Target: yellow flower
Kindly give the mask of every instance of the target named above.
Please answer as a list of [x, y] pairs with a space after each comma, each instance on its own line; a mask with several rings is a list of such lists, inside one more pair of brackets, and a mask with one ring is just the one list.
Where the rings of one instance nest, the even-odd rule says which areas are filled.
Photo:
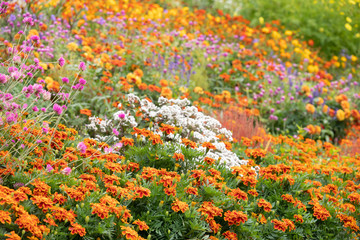
[[348, 22], [347, 24], [346, 22], [345, 27], [348, 31], [352, 31], [352, 27]]
[[195, 87], [193, 91], [198, 94], [203, 94], [204, 92], [202, 88], [197, 86], [198, 87]]
[[357, 61], [357, 57], [353, 55], [351, 55], [351, 59], [354, 63], [355, 62]]
[[264, 24], [264, 18], [263, 17], [259, 17], [259, 22], [261, 25]]
[[344, 111], [340, 109], [340, 111], [339, 109], [336, 113], [336, 116], [339, 121], [343, 121], [345, 119], [345, 115]]
[[71, 51], [76, 51], [78, 47], [78, 45], [74, 42], [70, 42], [72, 43], [67, 44], [67, 48]]

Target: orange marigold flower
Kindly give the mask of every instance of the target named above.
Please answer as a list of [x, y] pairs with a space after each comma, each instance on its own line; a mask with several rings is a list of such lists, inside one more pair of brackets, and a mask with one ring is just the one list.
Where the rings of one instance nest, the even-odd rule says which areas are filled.
[[3, 224], [5, 224], [6, 221], [9, 225], [11, 222], [10, 212], [0, 210], [0, 222]]
[[203, 144], [202, 142], [202, 147], [204, 147], [208, 149], [216, 149], [216, 148], [212, 143], [208, 142], [204, 142]]
[[184, 160], [184, 155], [181, 153], [174, 153], [173, 158], [175, 158], [177, 162], [180, 158], [183, 162]]
[[230, 196], [234, 196], [233, 197], [239, 200], [241, 199], [243, 200], [247, 200], [248, 198], [246, 193], [238, 188], [230, 190], [231, 191], [227, 194]]
[[175, 198], [176, 194], [176, 190], [174, 185], [173, 187], [165, 188], [164, 191], [166, 195], [170, 196], [174, 196]]
[[257, 189], [251, 189], [247, 191], [249, 192], [248, 193], [253, 196], [256, 197], [259, 195], [257, 191], [255, 190]]
[[348, 197], [351, 202], [360, 203], [360, 194], [356, 192], [353, 192], [355, 193], [350, 193], [352, 194], [348, 195]]
[[185, 146], [189, 146], [189, 147], [194, 149], [195, 148], [197, 147], [196, 143], [188, 139], [184, 138], [182, 138], [182, 142]]
[[49, 207], [50, 209], [53, 205], [53, 201], [50, 199], [46, 197], [40, 196], [35, 196], [31, 198], [31, 199], [33, 203], [33, 204], [37, 205], [40, 209], [43, 209], [43, 212], [46, 213]]
[[324, 207], [319, 204], [315, 204], [313, 208], [314, 212], [313, 215], [318, 219], [322, 219], [320, 220], [324, 221], [328, 218], [331, 217], [331, 216], [328, 210]]
[[282, 219], [282, 221], [286, 224], [288, 229], [290, 230], [288, 231], [291, 231], [295, 229], [295, 225], [294, 224], [291, 220], [287, 219]]
[[276, 219], [274, 219], [270, 221], [274, 224], [274, 229], [279, 230], [285, 232], [287, 228], [287, 224], [286, 223]]
[[224, 213], [224, 220], [228, 222], [230, 226], [231, 225], [240, 225], [240, 222], [245, 223], [248, 219], [247, 215], [241, 211], [237, 211], [236, 210], [232, 211], [228, 211]]
[[261, 199], [258, 200], [258, 207], [263, 207], [264, 209], [264, 211], [269, 212], [271, 211], [272, 207], [271, 203], [267, 202], [266, 200], [261, 198]]
[[227, 231], [222, 234], [225, 238], [225, 239], [232, 240], [238, 240], [237, 234], [233, 232]]
[[151, 134], [149, 138], [149, 140], [151, 140], [153, 145], [159, 144], [163, 144], [163, 141], [161, 140], [161, 136], [157, 134]]
[[96, 214], [102, 219], [104, 219], [108, 217], [109, 211], [109, 207], [103, 204], [99, 203], [92, 203], [90, 204], [92, 208], [92, 214]]
[[78, 234], [79, 235], [82, 237], [85, 236], [86, 232], [85, 228], [80, 225], [81, 224], [75, 223], [71, 223], [71, 227], [69, 227], [69, 231], [70, 230], [72, 235]]
[[338, 214], [336, 217], [340, 219], [340, 221], [344, 223], [344, 227], [347, 227], [351, 229], [356, 232], [360, 230], [359, 227], [358, 225], [357, 227], [357, 223], [355, 218], [351, 216], [348, 216], [344, 214]]
[[298, 214], [295, 214], [294, 217], [296, 221], [296, 222], [303, 223], [304, 221], [302, 216]]
[[160, 129], [161, 131], [167, 133], [165, 134], [170, 134], [174, 133], [175, 129], [175, 127], [170, 125], [164, 124], [162, 122], [161, 126], [162, 126]]
[[201, 215], [205, 215], [207, 221], [214, 218], [216, 216], [217, 216], [221, 217], [222, 215], [223, 210], [215, 206], [214, 206], [212, 202], [210, 202], [204, 201], [201, 206], [197, 211], [201, 212]]
[[293, 195], [287, 194], [283, 195], [282, 194], [282, 198], [285, 202], [286, 201], [290, 203], [295, 203], [295, 201], [293, 197], [291, 196]]
[[134, 146], [134, 140], [130, 138], [122, 137], [121, 141], [119, 142], [123, 143], [124, 146], [131, 145], [129, 146]]
[[4, 236], [9, 237], [5, 240], [21, 240], [21, 237], [14, 232], [16, 231], [11, 231], [10, 234], [4, 234]]
[[188, 210], [189, 208], [188, 204], [185, 202], [183, 202], [178, 199], [176, 199], [172, 204], [172, 209], [173, 211], [178, 212], [180, 211], [184, 213], [184, 212]]
[[138, 225], [139, 229], [139, 230], [144, 231], [148, 230], [149, 228], [147, 224], [145, 223], [147, 222], [141, 221], [138, 219], [136, 220], [132, 223]]
[[81, 109], [80, 112], [80, 114], [86, 115], [90, 117], [92, 114], [91, 110], [87, 109]]
[[193, 187], [189, 187], [186, 189], [186, 193], [196, 195], [198, 195], [198, 189]]
[[135, 190], [136, 198], [143, 198], [144, 196], [146, 197], [150, 197], [151, 191], [149, 189], [142, 187], [135, 187]]
[[214, 164], [214, 163], [216, 160], [212, 158], [208, 157], [205, 157], [204, 160], [207, 164], [211, 165]]
[[123, 226], [121, 226], [122, 231], [122, 235], [125, 236], [126, 239], [133, 240], [137, 240], [138, 238], [139, 237], [137, 232], [133, 229], [129, 227]]

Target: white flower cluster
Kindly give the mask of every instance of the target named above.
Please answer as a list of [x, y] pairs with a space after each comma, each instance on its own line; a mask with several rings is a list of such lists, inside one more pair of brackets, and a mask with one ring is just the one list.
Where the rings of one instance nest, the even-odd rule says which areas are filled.
[[122, 111], [117, 111], [119, 112], [114, 113], [112, 119], [101, 119], [94, 116], [89, 118], [91, 124], [87, 124], [86, 127], [89, 132], [94, 138], [96, 141], [112, 143], [119, 141], [118, 135], [122, 132], [124, 127], [135, 127], [138, 125], [134, 117], [128, 114], [126, 114]]
[[[241, 160], [232, 152], [227, 149], [224, 143], [219, 140], [218, 135], [223, 135], [230, 141], [232, 141], [232, 135], [231, 131], [221, 127], [221, 123], [215, 119], [200, 112], [198, 110], [195, 106], [190, 106], [190, 102], [186, 99], [171, 99], [169, 100], [161, 96], [158, 100], [159, 106], [157, 106], [153, 103], [145, 99], [140, 101], [140, 108], [145, 117], [151, 118], [156, 123], [162, 123], [178, 127], [182, 129], [181, 135], [184, 137], [190, 138], [199, 145], [198, 149], [201, 151], [206, 152], [206, 148], [201, 146], [202, 143], [209, 142], [213, 144], [216, 148], [215, 150], [211, 150], [207, 152], [207, 156], [225, 163], [229, 167], [247, 164], [247, 160]], [[181, 136], [173, 136], [172, 134], [167, 137], [172, 139], [172, 140], [181, 144]], [[160, 127], [156, 124], [153, 126], [158, 129]], [[158, 134], [162, 135], [160, 131], [157, 131]], [[134, 99], [133, 95], [130, 99]]]

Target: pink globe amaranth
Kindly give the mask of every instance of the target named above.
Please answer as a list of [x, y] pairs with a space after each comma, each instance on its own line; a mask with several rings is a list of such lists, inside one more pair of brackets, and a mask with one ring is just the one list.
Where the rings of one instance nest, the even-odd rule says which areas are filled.
[[72, 170], [70, 167], [66, 167], [66, 168], [62, 170], [62, 173], [66, 175], [70, 175], [70, 174]]
[[85, 142], [81, 142], [77, 145], [77, 149], [82, 153], [85, 153], [87, 148], [87, 146], [83, 143]]
[[85, 71], [86, 70], [86, 66], [84, 62], [80, 62], [79, 66], [79, 70]]
[[63, 67], [65, 63], [65, 59], [62, 57], [61, 56], [58, 60], [58, 62], [61, 68], [62, 67]]
[[53, 109], [58, 115], [61, 115], [63, 110], [63, 109], [60, 105], [56, 104], [54, 104]]

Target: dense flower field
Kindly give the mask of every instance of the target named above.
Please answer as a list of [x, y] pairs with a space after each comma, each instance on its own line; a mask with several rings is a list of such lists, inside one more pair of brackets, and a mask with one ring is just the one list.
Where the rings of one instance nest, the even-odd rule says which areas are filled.
[[302, 41], [276, 21], [259, 23], [256, 27], [241, 16], [232, 16], [219, 10], [215, 13], [183, 6], [168, 5], [161, 1], [111, 0], [102, 1], [80, 0], [43, 0], [27, 1], [0, 1], [0, 238], [9, 240], [28, 239], [230, 239], [359, 239], [360, 172], [360, 126], [359, 61], [357, 56], [344, 54], [327, 59], [320, 56], [312, 41]]

